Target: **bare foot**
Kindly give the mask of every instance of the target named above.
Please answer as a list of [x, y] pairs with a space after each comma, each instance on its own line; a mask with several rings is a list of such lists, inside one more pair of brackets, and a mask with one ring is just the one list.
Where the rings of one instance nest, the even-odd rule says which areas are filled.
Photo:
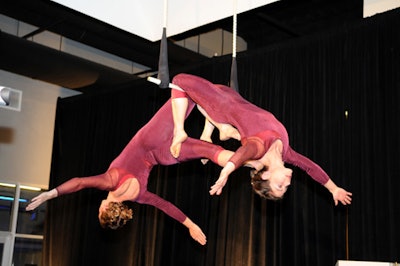
[[209, 137], [200, 136], [200, 140], [207, 141], [205, 142], [213, 143], [211, 138]]
[[220, 128], [219, 127], [220, 136], [220, 140], [223, 141], [227, 140], [231, 138], [241, 141], [241, 137], [239, 131], [234, 127], [230, 125], [226, 124], [222, 124]]
[[171, 154], [174, 158], [178, 158], [180, 153], [181, 147], [181, 145], [188, 137], [185, 131], [182, 131], [178, 132], [174, 135], [170, 149]]

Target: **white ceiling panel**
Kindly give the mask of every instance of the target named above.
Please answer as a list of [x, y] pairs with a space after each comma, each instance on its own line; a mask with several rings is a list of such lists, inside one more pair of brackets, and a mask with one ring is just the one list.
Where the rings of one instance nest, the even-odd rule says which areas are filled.
[[161, 39], [162, 29], [165, 24], [167, 31], [167, 37], [172, 36], [231, 16], [236, 12], [237, 14], [262, 6], [275, 2], [275, 0], [168, 0], [117, 0], [113, 1], [107, 0], [53, 0], [53, 1], [80, 12], [151, 41], [156, 41]]

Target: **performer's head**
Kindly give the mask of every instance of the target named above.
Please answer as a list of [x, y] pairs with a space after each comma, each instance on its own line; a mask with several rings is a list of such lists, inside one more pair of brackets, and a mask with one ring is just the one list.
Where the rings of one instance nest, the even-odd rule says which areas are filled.
[[98, 218], [101, 225], [104, 228], [118, 229], [127, 223], [127, 221], [131, 220], [133, 215], [133, 211], [124, 204], [120, 202], [108, 202], [107, 200], [103, 200], [100, 206], [99, 210], [99, 214]]
[[280, 168], [276, 168], [272, 170], [269, 170], [265, 168], [260, 171], [251, 171], [250, 176], [251, 174], [251, 181], [252, 187], [255, 193], [264, 198], [272, 200], [277, 200], [282, 199], [291, 181], [292, 172], [291, 168], [281, 167]]

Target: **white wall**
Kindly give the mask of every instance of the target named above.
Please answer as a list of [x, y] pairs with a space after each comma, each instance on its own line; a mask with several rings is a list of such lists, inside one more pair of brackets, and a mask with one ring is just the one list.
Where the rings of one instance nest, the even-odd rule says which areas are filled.
[[58, 97], [66, 97], [77, 94], [78, 92], [66, 89], [47, 83], [35, 80], [8, 72], [0, 70], [0, 85], [23, 91], [22, 96], [21, 111], [16, 111], [0, 108], [0, 181], [7, 182], [18, 182], [25, 185], [29, 185], [47, 189], [48, 187], [51, 161], [56, 105]]
[[364, 7], [363, 14], [364, 18], [367, 17], [372, 16], [376, 14], [381, 13], [400, 7], [400, 0], [364, 0]]
[[[0, 85], [23, 91], [21, 112], [0, 108], [0, 182], [18, 182], [24, 185], [36, 186], [44, 189], [48, 189], [52, 150], [55, 114], [57, 98], [71, 96], [80, 92], [65, 89], [55, 85], [35, 80], [8, 72], [0, 70]], [[119, 70], [134, 73], [142, 71], [145, 67], [73, 41], [50, 32], [45, 31], [28, 40], [68, 53], [85, 58], [91, 61], [113, 67]], [[22, 36], [37, 29], [33, 26], [16, 20], [0, 14], [0, 30], [17, 36]]]

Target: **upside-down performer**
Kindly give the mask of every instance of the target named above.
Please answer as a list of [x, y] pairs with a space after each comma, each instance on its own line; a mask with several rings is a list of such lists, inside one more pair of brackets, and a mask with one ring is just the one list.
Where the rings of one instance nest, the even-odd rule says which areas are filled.
[[[99, 209], [99, 221], [103, 228], [108, 227], [114, 229], [124, 225], [128, 220], [132, 219], [132, 210], [121, 202], [128, 201], [151, 205], [161, 210], [187, 227], [191, 236], [203, 246], [206, 242], [206, 237], [200, 228], [187, 217], [184, 213], [171, 203], [148, 191], [147, 185], [150, 172], [155, 165], [171, 165], [190, 160], [203, 158], [207, 158], [223, 167], [234, 153], [219, 146], [201, 140], [189, 138], [182, 144], [179, 159], [174, 158], [170, 152], [170, 145], [172, 141], [174, 124], [171, 106], [171, 100], [168, 100], [145, 126], [138, 131], [123, 150], [119, 156], [114, 159], [105, 173], [88, 177], [76, 177], [71, 179], [51, 190], [40, 194], [32, 199], [26, 210], [33, 210], [45, 201], [86, 188], [94, 188], [109, 191], [107, 198], [101, 202]], [[185, 116], [189, 114], [195, 104], [190, 101]]]
[[200, 77], [187, 74], [179, 74], [173, 77], [171, 95], [174, 112], [174, 138], [170, 149], [173, 156], [179, 158], [182, 152], [181, 147], [187, 140], [187, 135], [184, 129], [184, 123], [185, 105], [193, 100], [206, 118], [205, 128], [200, 139], [210, 141], [212, 132], [215, 124], [220, 123], [231, 125], [239, 131], [237, 135], [232, 134], [233, 138], [239, 137], [242, 144], [221, 171], [219, 178], [209, 191], [211, 195], [220, 195], [229, 175], [246, 161], [251, 160], [257, 160], [259, 164], [253, 174], [251, 183], [254, 191], [261, 196], [269, 199], [276, 200], [282, 198], [291, 182], [292, 172], [290, 168], [285, 167], [286, 162], [302, 169], [316, 181], [325, 186], [332, 194], [336, 206], [340, 200], [343, 205], [351, 204], [351, 193], [336, 185], [322, 168], [306, 157], [296, 152], [290, 147], [287, 131], [280, 121], [271, 113], [247, 101], [231, 88], [223, 85], [214, 84]]

